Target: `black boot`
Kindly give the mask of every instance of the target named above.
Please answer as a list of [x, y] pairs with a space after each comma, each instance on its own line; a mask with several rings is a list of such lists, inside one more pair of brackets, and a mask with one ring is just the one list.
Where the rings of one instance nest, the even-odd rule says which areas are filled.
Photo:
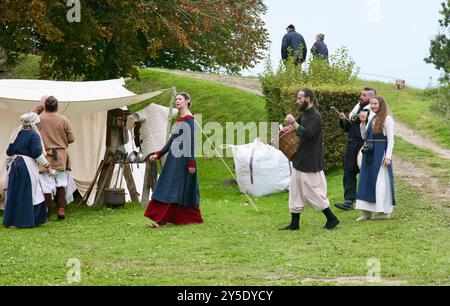
[[345, 200], [344, 202], [336, 203], [334, 206], [340, 209], [348, 211], [353, 209], [353, 205], [354, 201], [352, 200]]
[[328, 209], [323, 210], [323, 212], [327, 219], [327, 222], [324, 227], [325, 228], [330, 230], [336, 227], [340, 222], [336, 216], [334, 215], [330, 209], [331, 208], [326, 208]]
[[51, 212], [53, 204], [52, 194], [44, 194], [45, 202], [47, 209], [47, 221], [48, 223], [51, 219]]
[[64, 210], [65, 204], [65, 188], [63, 187], [58, 187], [56, 193], [56, 200], [58, 209], [57, 212], [57, 216], [58, 220], [64, 220], [65, 218], [65, 208]]
[[279, 229], [282, 230], [299, 230], [300, 228], [299, 224], [300, 218], [300, 214], [298, 213], [291, 213], [291, 224], [284, 228]]

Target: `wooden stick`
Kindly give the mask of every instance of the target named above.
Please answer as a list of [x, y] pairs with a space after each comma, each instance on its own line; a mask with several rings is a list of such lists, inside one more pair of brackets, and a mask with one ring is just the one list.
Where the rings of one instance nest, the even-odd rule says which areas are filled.
[[77, 205], [77, 208], [79, 208], [84, 204], [86, 203], [89, 198], [95, 184], [105, 164], [105, 160], [102, 160], [95, 174], [94, 178], [90, 184], [85, 194], [82, 199], [81, 199]]

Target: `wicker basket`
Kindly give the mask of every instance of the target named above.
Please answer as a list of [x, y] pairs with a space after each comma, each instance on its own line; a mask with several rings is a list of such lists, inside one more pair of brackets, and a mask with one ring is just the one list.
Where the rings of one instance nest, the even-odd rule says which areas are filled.
[[279, 148], [285, 155], [291, 162], [294, 158], [299, 145], [300, 139], [298, 135], [296, 134], [296, 130], [294, 129], [290, 131], [289, 131], [282, 135], [279, 139]]

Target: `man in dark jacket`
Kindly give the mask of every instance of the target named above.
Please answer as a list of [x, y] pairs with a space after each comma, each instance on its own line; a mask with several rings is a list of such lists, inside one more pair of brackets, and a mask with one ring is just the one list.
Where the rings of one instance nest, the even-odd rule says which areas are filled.
[[316, 35], [316, 41], [313, 46], [311, 50], [311, 52], [315, 58], [318, 57], [320, 57], [324, 59], [328, 62], [329, 58], [329, 54], [327, 46], [324, 42], [324, 38], [325, 38], [324, 34], [320, 34], [322, 33]]
[[348, 133], [348, 137], [345, 155], [344, 158], [344, 174], [343, 178], [344, 192], [344, 202], [342, 202], [335, 204], [336, 207], [345, 210], [351, 210], [356, 199], [357, 187], [357, 176], [359, 172], [359, 168], [357, 164], [357, 156], [364, 143], [360, 129], [360, 125], [359, 114], [363, 111], [370, 113], [370, 98], [376, 96], [376, 89], [369, 87], [363, 89], [361, 94], [359, 103], [354, 108], [347, 119], [344, 113], [339, 113], [340, 121], [340, 126], [344, 131]]
[[281, 230], [299, 230], [299, 223], [300, 215], [309, 203], [315, 210], [323, 212], [327, 219], [327, 221], [324, 227], [331, 230], [337, 226], [340, 222], [330, 209], [327, 197], [327, 184], [323, 169], [324, 169], [324, 160], [323, 139], [322, 135], [323, 123], [321, 115], [317, 110], [317, 101], [312, 90], [307, 88], [298, 91], [298, 99], [299, 109], [302, 114], [297, 120], [291, 115], [286, 116], [286, 121], [292, 124], [300, 138], [300, 142], [293, 162], [294, 167], [289, 188], [289, 209], [291, 213], [291, 224]]
[[295, 31], [295, 26], [291, 24], [286, 29], [288, 33], [284, 35], [282, 42], [282, 50], [281, 48], [282, 59], [286, 61], [290, 55], [297, 57], [295, 63], [300, 65], [306, 60], [307, 52], [307, 48], [306, 43], [302, 35]]

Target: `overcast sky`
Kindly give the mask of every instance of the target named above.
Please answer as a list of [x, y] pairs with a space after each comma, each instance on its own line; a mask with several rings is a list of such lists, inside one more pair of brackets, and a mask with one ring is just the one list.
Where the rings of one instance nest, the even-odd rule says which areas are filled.
[[[434, 85], [440, 74], [434, 67], [423, 62], [428, 53], [431, 38], [439, 32], [438, 18], [442, 17], [439, 13], [441, 0], [287, 0], [264, 0], [269, 9], [264, 18], [272, 42], [270, 53], [275, 68], [281, 57], [281, 39], [286, 32], [285, 29], [291, 22], [304, 37], [307, 43], [308, 52], [314, 42], [315, 35], [320, 32], [325, 34], [330, 53], [343, 45], [349, 48], [351, 54], [361, 69], [361, 78], [376, 79], [390, 82], [390, 79], [364, 75], [373, 74], [405, 79], [408, 85], [422, 88], [427, 87], [432, 76]], [[259, 64], [256, 68], [245, 74], [255, 75], [263, 71], [263, 65]]]

